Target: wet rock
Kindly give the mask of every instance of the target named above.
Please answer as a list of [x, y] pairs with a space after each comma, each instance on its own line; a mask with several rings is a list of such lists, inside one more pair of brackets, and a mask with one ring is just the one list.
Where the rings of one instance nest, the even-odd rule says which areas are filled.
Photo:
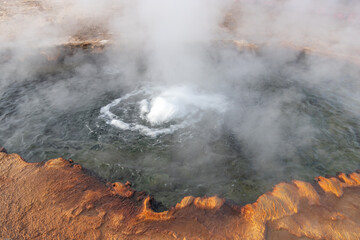
[[0, 152], [2, 152], [7, 153], [6, 149], [4, 147], [0, 146]]

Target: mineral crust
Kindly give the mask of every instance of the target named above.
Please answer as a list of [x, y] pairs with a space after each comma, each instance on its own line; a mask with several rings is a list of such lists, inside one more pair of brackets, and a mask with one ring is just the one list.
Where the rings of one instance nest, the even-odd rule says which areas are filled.
[[70, 160], [60, 158], [38, 163], [27, 163], [19, 155], [0, 152], [0, 239], [188, 239], [287, 239], [360, 239], [360, 174], [355, 172], [350, 174], [339, 173], [337, 177], [317, 177], [314, 184], [298, 181], [277, 184], [272, 191], [263, 195], [254, 203], [243, 206], [234, 205], [219, 197], [185, 197], [174, 207], [166, 211], [158, 212], [154, 210], [154, 199], [143, 192], [138, 192], [131, 188], [131, 183], [106, 183], [91, 175], [79, 165]]

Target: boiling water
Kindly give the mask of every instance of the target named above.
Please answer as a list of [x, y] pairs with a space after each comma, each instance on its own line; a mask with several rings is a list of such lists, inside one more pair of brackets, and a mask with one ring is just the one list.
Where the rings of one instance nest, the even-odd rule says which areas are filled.
[[[131, 181], [136, 189], [149, 192], [167, 206], [172, 206], [186, 195], [218, 195], [240, 203], [251, 202], [281, 180], [289, 181], [295, 178], [309, 181], [317, 175], [334, 174], [338, 171], [352, 172], [360, 166], [360, 132], [357, 99], [329, 87], [323, 88], [304, 83], [302, 74], [289, 74], [283, 64], [279, 69], [240, 86], [228, 84], [226, 88], [208, 88], [198, 84], [159, 84], [152, 82], [140, 81], [134, 85], [108, 84], [126, 81], [121, 74], [117, 75], [105, 71], [93, 72], [86, 67], [83, 75], [78, 75], [78, 70], [90, 64], [81, 57], [76, 64], [56, 64], [43, 69], [37, 74], [22, 81], [14, 81], [3, 84], [0, 93], [0, 144], [6, 147], [8, 151], [19, 153], [28, 161], [41, 161], [57, 157], [70, 158], [109, 181]], [[297, 63], [296, 68], [302, 70], [302, 63]], [[347, 75], [341, 75], [346, 83]], [[298, 78], [302, 81], [292, 81]]]
[[109, 124], [123, 130], [135, 131], [150, 137], [156, 137], [165, 134], [173, 134], [175, 131], [189, 127], [200, 121], [206, 112], [211, 111], [220, 114], [225, 112], [226, 106], [225, 97], [218, 95], [207, 95], [196, 92], [189, 87], [154, 88], [150, 86], [145, 86], [140, 90], [136, 90], [122, 97], [117, 99], [100, 109], [100, 117]]

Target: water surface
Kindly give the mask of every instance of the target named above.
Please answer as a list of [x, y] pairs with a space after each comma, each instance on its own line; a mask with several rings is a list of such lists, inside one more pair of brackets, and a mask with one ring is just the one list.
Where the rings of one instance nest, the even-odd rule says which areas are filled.
[[[104, 67], [104, 63], [109, 64], [101, 55], [89, 56], [85, 54], [60, 62], [45, 62], [32, 74], [15, 80], [5, 75], [0, 93], [0, 144], [31, 162], [42, 161], [58, 157], [71, 158], [109, 181], [131, 181], [135, 189], [147, 191], [168, 206], [173, 205], [185, 196], [218, 195], [243, 204], [253, 201], [261, 194], [280, 181], [289, 181], [296, 179], [310, 181], [315, 176], [328, 174], [333, 175], [339, 171], [350, 172], [360, 167], [359, 141], [360, 137], [357, 90], [357, 66], [342, 63], [327, 59], [323, 66], [337, 66], [336, 75], [320, 72], [315, 73], [310, 64], [323, 60], [318, 57], [310, 58], [301, 54], [292, 60], [274, 63], [270, 60], [262, 61], [264, 73], [249, 70], [248, 74], [236, 74], [243, 61], [254, 61], [262, 56], [235, 55], [235, 62], [222, 73], [223, 79], [204, 84], [204, 81], [196, 83], [161, 83], [139, 78], [130, 80], [120, 71], [109, 71], [110, 67]], [[139, 76], [145, 70], [140, 67]], [[213, 61], [218, 61], [216, 53]]]

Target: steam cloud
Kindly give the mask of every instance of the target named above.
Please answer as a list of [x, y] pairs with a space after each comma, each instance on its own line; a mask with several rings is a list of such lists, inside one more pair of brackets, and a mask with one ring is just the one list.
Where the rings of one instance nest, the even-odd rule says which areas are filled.
[[[35, 7], [21, 0], [5, 4], [1, 15], [0, 34], [0, 99], [12, 97], [16, 108], [4, 107], [0, 110], [0, 134], [8, 139], [1, 139], [6, 148], [19, 151], [22, 145], [42, 135], [47, 123], [42, 120], [45, 115], [49, 122], [56, 121], [62, 111], [72, 112], [86, 107], [88, 103], [96, 100], [108, 92], [118, 89], [120, 95], [131, 91], [144, 82], [163, 89], [166, 96], [166, 89], [183, 88], [192, 89], [185, 102], [197, 101], [202, 95], [221, 96], [226, 100], [226, 112], [220, 103], [222, 125], [233, 134], [255, 169], [266, 174], [282, 173], [287, 170], [280, 159], [293, 159], [292, 164], [298, 166], [294, 157], [299, 149], [310, 146], [319, 132], [310, 115], [299, 111], [300, 105], [307, 99], [308, 90], [331, 99], [337, 99], [347, 110], [358, 117], [359, 96], [358, 69], [349, 67], [349, 62], [358, 50], [360, 14], [360, 4], [356, 1], [330, 0], [280, 0], [276, 1], [184, 0], [107, 0], [103, 1], [77, 0], [48, 0], [38, 1]], [[109, 44], [111, 50], [96, 58], [87, 57], [80, 52], [63, 58], [61, 67], [70, 66], [72, 70], [60, 74], [53, 74], [60, 65], [45, 58], [57, 57], [57, 46], [67, 42], [70, 38], [77, 35], [92, 39], [102, 36], [110, 39]], [[213, 137], [221, 134], [216, 123], [219, 117], [214, 117], [214, 121], [203, 125], [209, 133], [192, 140], [193, 146], [181, 154], [193, 157], [192, 151], [206, 148]], [[243, 52], [226, 41], [243, 39], [255, 43], [262, 48], [258, 53]], [[330, 59], [318, 57], [316, 53], [312, 56], [303, 57], [298, 50], [290, 49], [290, 45], [320, 49], [321, 54], [328, 53]], [[26, 91], [26, 81], [40, 81], [36, 91]], [[22, 93], [7, 96], [9, 89], [22, 86]], [[209, 157], [192, 159], [200, 165], [213, 160]], [[144, 111], [150, 119], [152, 111], [148, 109]], [[172, 107], [177, 104], [177, 100], [172, 100]], [[158, 121], [162, 116], [156, 116]]]

